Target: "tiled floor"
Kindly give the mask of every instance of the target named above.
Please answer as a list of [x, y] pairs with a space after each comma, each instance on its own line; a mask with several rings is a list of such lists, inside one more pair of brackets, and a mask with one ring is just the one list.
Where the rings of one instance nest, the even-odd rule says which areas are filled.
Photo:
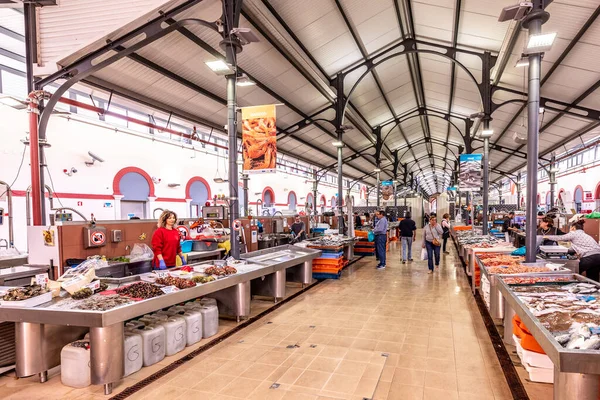
[[[441, 268], [432, 275], [427, 274], [426, 262], [420, 260], [401, 265], [396, 242], [391, 244], [388, 256], [388, 269], [376, 271], [374, 258], [364, 258], [344, 271], [342, 279], [325, 281], [272, 313], [132, 395], [129, 399], [296, 399], [310, 400], [323, 399], [455, 399], [500, 400], [512, 398], [486, 330], [453, 247], [450, 255], [443, 255]], [[60, 377], [55, 374], [48, 383], [41, 385], [33, 378], [17, 380], [9, 376], [0, 377], [0, 399], [107, 399], [98, 386], [72, 390], [60, 384]], [[120, 383], [113, 393], [119, 392], [185, 355], [180, 353], [155, 366], [143, 369]], [[551, 385], [527, 385], [532, 400], [552, 399]], [[254, 301], [253, 314], [264, 310], [270, 303]], [[233, 322], [224, 322], [221, 332], [231, 329]], [[416, 261], [420, 253], [420, 246], [414, 245]]]

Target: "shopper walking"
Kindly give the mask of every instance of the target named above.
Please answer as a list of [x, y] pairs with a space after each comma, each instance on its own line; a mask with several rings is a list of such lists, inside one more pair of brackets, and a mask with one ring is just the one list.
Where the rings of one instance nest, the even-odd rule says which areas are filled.
[[446, 254], [450, 254], [447, 250], [447, 243], [448, 239], [450, 236], [450, 224], [449, 219], [450, 217], [448, 213], [444, 213], [442, 217], [441, 228], [442, 226], [443, 233], [442, 238], [443, 236], [443, 253]]
[[373, 232], [375, 236], [375, 241], [376, 255], [379, 262], [376, 268], [379, 270], [385, 269], [386, 265], [386, 248], [387, 240], [388, 222], [382, 210], [377, 210], [376, 215], [377, 221], [374, 227]]
[[435, 257], [435, 266], [439, 267], [440, 259], [440, 250], [441, 244], [440, 240], [443, 235], [443, 230], [441, 226], [437, 222], [436, 217], [430, 217], [428, 225], [424, 227], [423, 241], [422, 248], [426, 249], [428, 258], [428, 262], [429, 274], [433, 273], [434, 269], [434, 255]]
[[415, 221], [411, 219], [411, 214], [407, 212], [405, 218], [401, 221], [399, 225], [402, 247], [402, 261], [403, 265], [407, 261], [413, 261], [412, 256], [412, 245], [416, 237], [416, 231], [417, 229]]
[[176, 257], [179, 256], [183, 265], [186, 265], [186, 260], [181, 248], [180, 241], [180, 231], [174, 228], [178, 216], [173, 211], [165, 210], [158, 219], [158, 228], [153, 234], [151, 242], [154, 254], [153, 267], [160, 269], [166, 269], [176, 266]]
[[571, 248], [577, 253], [580, 258], [579, 267], [580, 274], [585, 274], [586, 277], [597, 282], [600, 282], [600, 244], [591, 236], [584, 232], [584, 226], [585, 220], [582, 219], [571, 224], [570, 232], [564, 235], [546, 235], [542, 238], [555, 241], [567, 241], [571, 242]]

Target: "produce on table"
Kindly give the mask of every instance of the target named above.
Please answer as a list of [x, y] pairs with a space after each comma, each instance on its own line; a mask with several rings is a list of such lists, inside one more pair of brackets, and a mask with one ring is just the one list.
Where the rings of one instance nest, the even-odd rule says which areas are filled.
[[237, 273], [237, 270], [233, 267], [228, 266], [220, 267], [213, 266], [205, 268], [204, 273], [208, 275], [223, 276], [225, 276]]
[[37, 284], [28, 286], [10, 289], [7, 292], [3, 297], [3, 301], [19, 301], [24, 300], [38, 296], [44, 294], [48, 292], [48, 290]]
[[511, 285], [529, 285], [537, 283], [550, 282], [569, 282], [573, 280], [568, 277], [543, 277], [514, 277], [504, 278], [503, 280], [506, 284]]
[[130, 259], [126, 257], [121, 256], [121, 257], [108, 258], [107, 261], [112, 262], [120, 262], [129, 263], [130, 261]]
[[190, 273], [193, 271], [192, 267], [188, 266], [184, 266], [180, 268], [180, 271]]
[[80, 303], [75, 306], [75, 309], [93, 311], [106, 311], [113, 308], [131, 303], [132, 303], [132, 299], [116, 294], [118, 295], [97, 295], [90, 298], [84, 300]]
[[172, 277], [168, 276], [170, 277], [157, 278], [155, 282], [157, 284], [168, 286], [174, 286], [180, 289], [184, 289], [194, 287], [196, 286], [194, 282], [188, 279], [181, 278], [177, 277]]
[[87, 298], [93, 295], [93, 291], [89, 288], [85, 287], [73, 293], [71, 296], [74, 299], [79, 300]]
[[134, 298], [148, 299], [162, 295], [164, 293], [159, 287], [147, 282], [138, 282], [133, 284], [123, 287], [116, 289], [116, 293]]
[[198, 283], [204, 284], [210, 282], [217, 280], [212, 276], [210, 275], [208, 276], [194, 276], [192, 279], [193, 282]]
[[550, 272], [551, 270], [546, 267], [532, 267], [520, 265], [513, 265], [505, 267], [503, 266], [491, 267], [486, 268], [490, 274], [514, 274], [529, 273], [533, 273]]

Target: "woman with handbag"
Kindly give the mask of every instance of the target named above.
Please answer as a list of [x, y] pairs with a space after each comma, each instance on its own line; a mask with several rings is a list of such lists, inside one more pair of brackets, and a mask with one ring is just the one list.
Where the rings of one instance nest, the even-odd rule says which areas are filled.
[[450, 236], [450, 226], [449, 219], [450, 217], [448, 213], [447, 213], [442, 216], [441, 228], [442, 226], [443, 232], [443, 236], [442, 234], [443, 241], [443, 245], [442, 249], [444, 254], [449, 254], [449, 253], [446, 249], [448, 239]]
[[434, 255], [435, 257], [435, 266], [439, 267], [440, 257], [440, 250], [441, 244], [440, 239], [443, 235], [443, 230], [441, 226], [437, 222], [437, 217], [430, 217], [429, 224], [425, 226], [424, 230], [423, 239], [423, 243], [422, 247], [427, 250], [428, 266], [429, 270], [428, 273], [432, 274], [434, 270]]

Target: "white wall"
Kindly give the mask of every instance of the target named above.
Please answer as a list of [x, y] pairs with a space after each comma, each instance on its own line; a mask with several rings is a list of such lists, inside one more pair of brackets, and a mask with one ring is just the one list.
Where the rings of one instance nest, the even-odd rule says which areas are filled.
[[[52, 184], [46, 172], [46, 184], [53, 187], [57, 193], [69, 194], [75, 198], [61, 198], [62, 206], [74, 208], [89, 217], [92, 212], [99, 221], [117, 219], [121, 208], [116, 206], [113, 196], [113, 178], [124, 167], [137, 167], [162, 181], [155, 185], [155, 200], [149, 203], [149, 217], [155, 207], [174, 209], [182, 217], [189, 217], [189, 205], [184, 202], [186, 185], [190, 178], [198, 175], [208, 181], [212, 194], [228, 194], [228, 183], [218, 184], [212, 182], [219, 166], [219, 176], [227, 177], [223, 158], [197, 151], [194, 159], [192, 148], [169, 144], [115, 130], [115, 128], [98, 121], [80, 121], [62, 116], [53, 116], [48, 127], [47, 138], [52, 147], [46, 150], [47, 163], [52, 179]], [[0, 129], [0, 180], [10, 184], [15, 178], [24, 146], [20, 141], [28, 134], [28, 114], [23, 110], [16, 110], [0, 104], [0, 120], [5, 121]], [[266, 186], [273, 188], [278, 209], [287, 209], [289, 191], [295, 191], [297, 198], [297, 211], [303, 210], [307, 194], [313, 189], [306, 177], [278, 171], [277, 173], [251, 175], [249, 183], [249, 201], [255, 203]], [[26, 231], [25, 200], [23, 193], [30, 184], [29, 149], [27, 147], [22, 168], [13, 188], [18, 193], [13, 198], [13, 211], [15, 231], [15, 247], [26, 250]], [[328, 200], [337, 193], [337, 185], [319, 184], [319, 199], [322, 192]], [[88, 150], [105, 159], [103, 163], [96, 162], [91, 168], [84, 164], [91, 159], [87, 154]], [[0, 229], [0, 238], [8, 238], [8, 222], [6, 218]], [[79, 171], [70, 177], [63, 173], [63, 169], [70, 169], [75, 168]], [[160, 201], [160, 198], [179, 199], [181, 202]], [[7, 208], [6, 199], [0, 199], [0, 207]], [[168, 183], [180, 183], [179, 187], [169, 188]], [[99, 195], [107, 198], [93, 199], [91, 195]], [[354, 196], [358, 199], [358, 184]], [[113, 207], [105, 207], [105, 203], [111, 203]], [[55, 206], [61, 205], [56, 199]], [[74, 214], [74, 219], [81, 219]]]

